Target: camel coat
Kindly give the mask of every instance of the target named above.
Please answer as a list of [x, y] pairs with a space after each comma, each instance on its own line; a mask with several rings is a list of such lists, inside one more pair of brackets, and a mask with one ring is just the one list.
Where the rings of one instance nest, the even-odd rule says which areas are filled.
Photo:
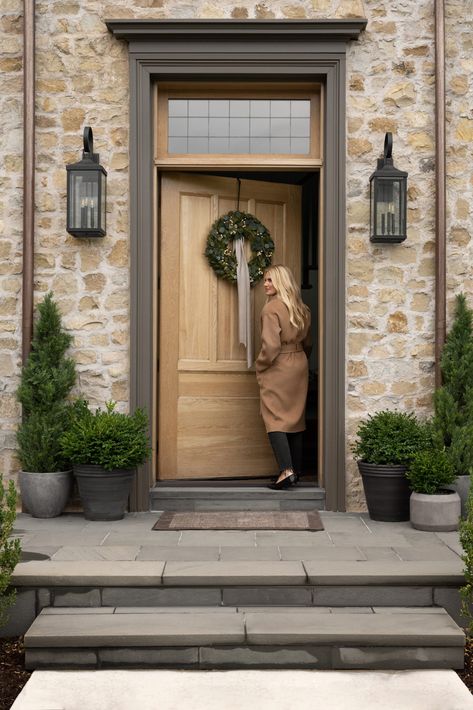
[[290, 322], [288, 308], [274, 295], [268, 301], [261, 311], [261, 349], [256, 361], [256, 373], [260, 391], [260, 409], [267, 433], [275, 431], [293, 433], [305, 430], [305, 408], [308, 385], [308, 357], [311, 348], [310, 337], [310, 319], [303, 330], [299, 332]]

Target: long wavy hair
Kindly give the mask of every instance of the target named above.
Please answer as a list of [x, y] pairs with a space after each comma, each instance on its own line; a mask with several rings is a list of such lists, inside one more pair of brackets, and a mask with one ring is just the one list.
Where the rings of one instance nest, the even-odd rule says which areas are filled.
[[308, 307], [303, 302], [301, 296], [300, 288], [295, 279], [291, 270], [287, 267], [283, 265], [272, 265], [264, 271], [264, 277], [270, 277], [273, 285], [276, 290], [278, 298], [288, 307], [290, 323], [299, 331], [303, 330], [308, 320], [310, 312]]

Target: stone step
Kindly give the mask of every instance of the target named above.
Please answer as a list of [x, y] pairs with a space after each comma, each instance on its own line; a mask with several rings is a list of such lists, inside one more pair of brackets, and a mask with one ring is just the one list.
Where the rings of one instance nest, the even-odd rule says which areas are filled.
[[43, 609], [25, 635], [26, 665], [29, 669], [170, 667], [203, 669], [236, 668], [395, 669], [432, 668], [457, 669], [463, 667], [464, 634], [446, 612], [439, 608], [415, 609], [411, 608], [383, 609], [366, 608], [348, 609], [227, 607], [214, 609], [190, 607], [158, 609], [109, 607], [97, 608]]
[[190, 482], [186, 485], [174, 485], [170, 482], [158, 482], [150, 491], [150, 511], [219, 511], [258, 510], [262, 511], [305, 510], [325, 510], [325, 490], [312, 484], [302, 483], [288, 490], [278, 491], [273, 491], [267, 488], [267, 483], [253, 482], [243, 482], [238, 485], [223, 485], [223, 481], [206, 485], [201, 483], [197, 484]]

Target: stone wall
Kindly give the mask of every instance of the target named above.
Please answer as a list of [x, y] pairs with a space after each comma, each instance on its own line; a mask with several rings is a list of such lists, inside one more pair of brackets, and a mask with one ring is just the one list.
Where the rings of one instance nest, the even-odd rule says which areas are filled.
[[[383, 407], [413, 409], [422, 415], [430, 412], [433, 383], [434, 253], [434, 0], [292, 0], [266, 0], [260, 3], [163, 0], [58, 0], [37, 0], [37, 130], [35, 300], [52, 288], [75, 342], [74, 352], [79, 374], [78, 387], [96, 404], [113, 397], [125, 411], [128, 403], [129, 334], [128, 130], [128, 74], [126, 45], [107, 34], [104, 18], [305, 18], [367, 16], [368, 29], [349, 49], [347, 67], [347, 465], [348, 501], [353, 510], [364, 506], [361, 486], [349, 449], [359, 419]], [[22, 230], [22, 0], [0, 0], [0, 114], [5, 128], [0, 138], [0, 451], [0, 468], [9, 475], [15, 473], [14, 432], [20, 414], [15, 398], [20, 362]], [[464, 3], [447, 0], [448, 173], [449, 303], [460, 289], [473, 292], [470, 252], [470, 207], [473, 177], [469, 155], [473, 133], [471, 69], [472, 22], [464, 19]], [[65, 232], [65, 164], [79, 159], [83, 124], [94, 126], [95, 147], [109, 173], [107, 238], [96, 243], [74, 239]], [[369, 244], [368, 179], [383, 148], [384, 132], [393, 131], [395, 165], [409, 172], [408, 241], [395, 247]]]

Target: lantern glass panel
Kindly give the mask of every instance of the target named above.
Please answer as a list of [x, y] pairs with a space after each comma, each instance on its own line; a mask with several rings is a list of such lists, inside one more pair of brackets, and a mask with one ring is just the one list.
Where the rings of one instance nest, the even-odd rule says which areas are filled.
[[401, 234], [401, 187], [400, 180], [378, 178], [376, 189], [376, 234], [379, 236], [392, 236]]
[[69, 221], [72, 227], [76, 229], [95, 229], [99, 228], [99, 175], [97, 172], [88, 170], [87, 171], [75, 170], [70, 172], [70, 208]]
[[101, 172], [100, 174], [101, 184], [101, 201], [100, 214], [101, 222], [98, 226], [106, 232], [106, 177], [105, 173]]

